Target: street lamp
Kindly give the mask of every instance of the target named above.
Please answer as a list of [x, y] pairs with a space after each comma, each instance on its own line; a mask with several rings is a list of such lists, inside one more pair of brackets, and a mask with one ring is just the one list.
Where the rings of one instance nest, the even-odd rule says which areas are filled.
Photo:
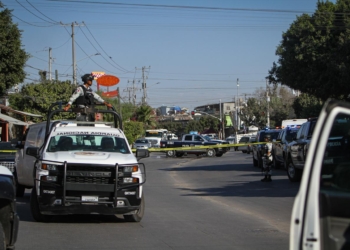
[[270, 99], [269, 95], [268, 82], [268, 77], [266, 77], [266, 93], [267, 109], [267, 121], [266, 125], [268, 129], [270, 126], [270, 121], [269, 106]]
[[73, 83], [76, 87], [77, 86], [77, 82], [76, 78], [77, 72], [76, 74], [77, 70], [77, 66], [76, 63], [85, 59], [92, 57], [92, 56], [101, 55], [100, 53], [97, 53], [90, 55], [81, 59], [77, 61], [75, 61], [75, 56], [73, 56]]
[[239, 96], [238, 92], [239, 88], [239, 80], [237, 77], [237, 93], [236, 108], [236, 117], [237, 133], [239, 129]]

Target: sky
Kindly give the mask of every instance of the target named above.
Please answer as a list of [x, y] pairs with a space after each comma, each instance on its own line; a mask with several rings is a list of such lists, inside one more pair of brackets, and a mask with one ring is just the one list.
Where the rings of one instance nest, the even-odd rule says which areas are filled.
[[[25, 69], [27, 76], [23, 84], [39, 81], [39, 70], [49, 71], [49, 51], [51, 51], [51, 61], [52, 79], [57, 69], [59, 80], [73, 80], [72, 32], [74, 28], [74, 42], [78, 85], [83, 74], [97, 71], [116, 76], [121, 80], [118, 84], [102, 91], [113, 91], [118, 87], [123, 102], [133, 102], [133, 91], [136, 96], [135, 103], [140, 103], [143, 95], [142, 80], [146, 80], [146, 103], [155, 108], [162, 106], [178, 106], [192, 110], [197, 106], [223, 102], [232, 102], [238, 97], [242, 99], [252, 97], [257, 90], [266, 87], [266, 77], [274, 62], [278, 60], [275, 51], [281, 41], [283, 32], [286, 32], [295, 19], [304, 13], [311, 14], [316, 11], [317, 0], [147, 0], [35, 0], [0, 0], [8, 9], [12, 10], [13, 20], [22, 32], [22, 44], [24, 49], [32, 57], [27, 61]], [[93, 86], [96, 90], [96, 80]]]

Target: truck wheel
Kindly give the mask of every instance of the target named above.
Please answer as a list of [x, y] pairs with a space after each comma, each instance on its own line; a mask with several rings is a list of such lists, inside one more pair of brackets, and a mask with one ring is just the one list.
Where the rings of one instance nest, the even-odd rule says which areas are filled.
[[7, 249], [6, 246], [7, 245], [6, 240], [5, 233], [1, 222], [0, 224], [0, 250], [5, 250]]
[[171, 151], [167, 151], [166, 154], [167, 157], [174, 157], [175, 155], [175, 151], [173, 150], [169, 150]]
[[205, 154], [209, 157], [214, 157], [216, 154], [215, 150], [210, 148], [207, 150], [207, 154]]
[[40, 210], [37, 198], [36, 190], [35, 185], [32, 189], [30, 200], [30, 205], [32, 217], [33, 217], [35, 221], [42, 222], [47, 222], [51, 220], [52, 216], [48, 215], [43, 215], [40, 211]]
[[291, 182], [299, 182], [301, 179], [302, 170], [296, 168], [291, 160], [290, 159], [287, 163], [287, 173], [288, 177]]
[[127, 215], [123, 215], [125, 221], [130, 222], [140, 222], [142, 219], [144, 214], [145, 206], [145, 202], [144, 195], [142, 195], [141, 201], [140, 208], [135, 214]]
[[17, 175], [16, 171], [15, 170], [14, 175], [16, 190], [16, 197], [23, 197], [25, 192], [25, 187], [19, 184], [18, 182]]

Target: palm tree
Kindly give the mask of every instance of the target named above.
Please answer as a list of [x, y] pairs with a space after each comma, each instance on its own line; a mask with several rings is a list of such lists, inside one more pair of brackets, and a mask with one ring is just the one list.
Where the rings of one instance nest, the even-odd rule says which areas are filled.
[[153, 110], [152, 107], [151, 107], [147, 105], [143, 105], [139, 107], [138, 107], [136, 111], [137, 121], [143, 123], [145, 127], [145, 129], [148, 128], [153, 127], [156, 125], [155, 121], [152, 117]]

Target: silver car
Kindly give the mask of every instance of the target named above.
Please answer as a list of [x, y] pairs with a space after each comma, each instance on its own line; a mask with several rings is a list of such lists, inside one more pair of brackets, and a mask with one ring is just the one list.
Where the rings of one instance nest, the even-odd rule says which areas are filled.
[[145, 139], [139, 138], [141, 139], [137, 139], [133, 144], [133, 148], [136, 149], [147, 149], [152, 147], [151, 141], [147, 139]]

